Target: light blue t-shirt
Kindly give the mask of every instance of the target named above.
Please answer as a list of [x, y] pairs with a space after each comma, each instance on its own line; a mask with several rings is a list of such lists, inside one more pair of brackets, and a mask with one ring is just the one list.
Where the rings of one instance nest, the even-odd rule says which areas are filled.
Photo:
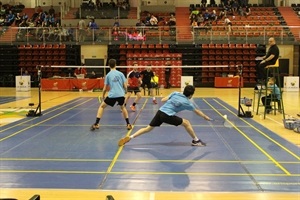
[[279, 87], [275, 84], [273, 85], [269, 85], [268, 88], [272, 90], [272, 94], [274, 94], [279, 101], [281, 98], [281, 93]]
[[110, 89], [108, 93], [108, 97], [111, 98], [124, 97], [125, 94], [124, 87], [123, 88], [125, 81], [126, 83], [126, 79], [123, 73], [119, 71], [115, 70], [112, 70], [106, 75], [104, 84], [110, 87]]
[[169, 98], [166, 102], [159, 110], [165, 113], [170, 116], [172, 116], [181, 111], [186, 110], [192, 111], [196, 109], [193, 103], [189, 101], [189, 100], [186, 96], [181, 93], [177, 92], [174, 92], [170, 94]]

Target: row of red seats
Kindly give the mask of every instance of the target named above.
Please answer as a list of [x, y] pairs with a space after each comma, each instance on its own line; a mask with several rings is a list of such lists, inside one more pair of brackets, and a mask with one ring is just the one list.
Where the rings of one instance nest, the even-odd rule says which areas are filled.
[[27, 44], [25, 45], [20, 45], [19, 44], [18, 49], [65, 49], [66, 47], [66, 45], [64, 44], [38, 44], [30, 45], [32, 44]]
[[256, 65], [255, 61], [240, 61], [242, 60], [238, 61], [204, 61], [206, 60], [202, 61], [202, 66], [209, 66], [220, 65], [224, 65], [228, 66], [228, 65], [232, 66], [237, 65], [241, 65], [241, 63], [244, 67], [247, 66], [256, 66]]
[[19, 55], [29, 55], [27, 56], [36, 55], [42, 55], [40, 56], [47, 55], [66, 55], [66, 50], [64, 49], [59, 49], [55, 50], [51, 49], [52, 50], [48, 49], [49, 50], [43, 49], [27, 49], [29, 50], [25, 49], [27, 50], [22, 51], [24, 50], [19, 51]]
[[202, 52], [200, 53], [204, 54], [215, 55], [213, 54], [220, 55], [225, 55], [223, 54], [227, 55], [229, 54], [232, 55], [247, 55], [251, 54], [252, 55], [256, 55], [256, 51], [253, 49], [234, 49], [230, 48], [232, 49], [202, 49]]
[[252, 60], [254, 61], [256, 56], [250, 55], [252, 56], [232, 55], [231, 56], [225, 55], [214, 55], [206, 56], [208, 55], [203, 55], [202, 58], [202, 60], [210, 60], [219, 61], [217, 60], [222, 61], [227, 61], [238, 60], [242, 60], [247, 61]]
[[[137, 60], [127, 60], [127, 66], [133, 66], [133, 65], [136, 61], [138, 65], [143, 66], [150, 66], [148, 65], [155, 66], [165, 66], [165, 62], [167, 61], [163, 60], [153, 60], [149, 61], [147, 60], [143, 61], [139, 60], [135, 61]], [[180, 60], [170, 60], [168, 61], [172, 64], [170, 65], [176, 66], [180, 66], [182, 65], [182, 61]]]
[[182, 54], [180, 53], [128, 53], [126, 54], [127, 58], [156, 58], [154, 57], [161, 58], [172, 58], [176, 57], [177, 58], [182, 58]]
[[202, 48], [204, 49], [208, 49], [212, 48], [217, 49], [256, 49], [257, 45], [255, 44], [202, 44]]

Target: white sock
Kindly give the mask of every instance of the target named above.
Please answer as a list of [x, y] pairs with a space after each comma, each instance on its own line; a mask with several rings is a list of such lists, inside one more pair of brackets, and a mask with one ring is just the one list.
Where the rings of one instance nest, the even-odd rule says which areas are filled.
[[155, 100], [155, 97], [153, 97], [153, 100]]
[[199, 140], [197, 136], [192, 140], [197, 141]]

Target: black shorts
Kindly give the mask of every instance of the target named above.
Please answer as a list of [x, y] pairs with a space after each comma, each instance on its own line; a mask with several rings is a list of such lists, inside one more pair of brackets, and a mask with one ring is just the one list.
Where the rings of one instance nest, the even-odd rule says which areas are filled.
[[149, 90], [150, 88], [151, 90], [152, 86], [151, 82], [147, 83], [148, 82], [143, 82], [141, 85], [142, 88], [145, 88], [146, 85]]
[[149, 125], [153, 127], [158, 126], [159, 126], [163, 123], [165, 123], [176, 126], [181, 125], [183, 121], [183, 119], [179, 117], [174, 115], [175, 116], [170, 116], [159, 110], [158, 110], [156, 114], [152, 120]]
[[137, 92], [141, 92], [140, 91], [139, 87], [128, 87], [127, 90], [127, 92], [132, 92], [130, 93], [134, 92], [134, 94], [139, 93]]
[[158, 87], [158, 83], [151, 82], [152, 88], [157, 88]]
[[125, 98], [126, 97], [122, 97], [112, 98], [106, 97], [104, 100], [104, 102], [108, 105], [112, 107], [114, 106], [116, 102], [118, 102], [118, 106], [119, 104], [120, 106], [124, 104]]

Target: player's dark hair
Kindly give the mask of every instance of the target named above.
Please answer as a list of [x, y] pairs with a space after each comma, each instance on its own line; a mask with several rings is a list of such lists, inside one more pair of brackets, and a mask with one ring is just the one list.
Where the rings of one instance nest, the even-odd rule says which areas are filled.
[[110, 58], [109, 63], [110, 68], [112, 68], [116, 67], [116, 60], [115, 59], [111, 59]]
[[190, 97], [189, 96], [194, 94], [195, 90], [195, 87], [191, 85], [187, 85], [184, 89], [183, 93], [186, 97]]

